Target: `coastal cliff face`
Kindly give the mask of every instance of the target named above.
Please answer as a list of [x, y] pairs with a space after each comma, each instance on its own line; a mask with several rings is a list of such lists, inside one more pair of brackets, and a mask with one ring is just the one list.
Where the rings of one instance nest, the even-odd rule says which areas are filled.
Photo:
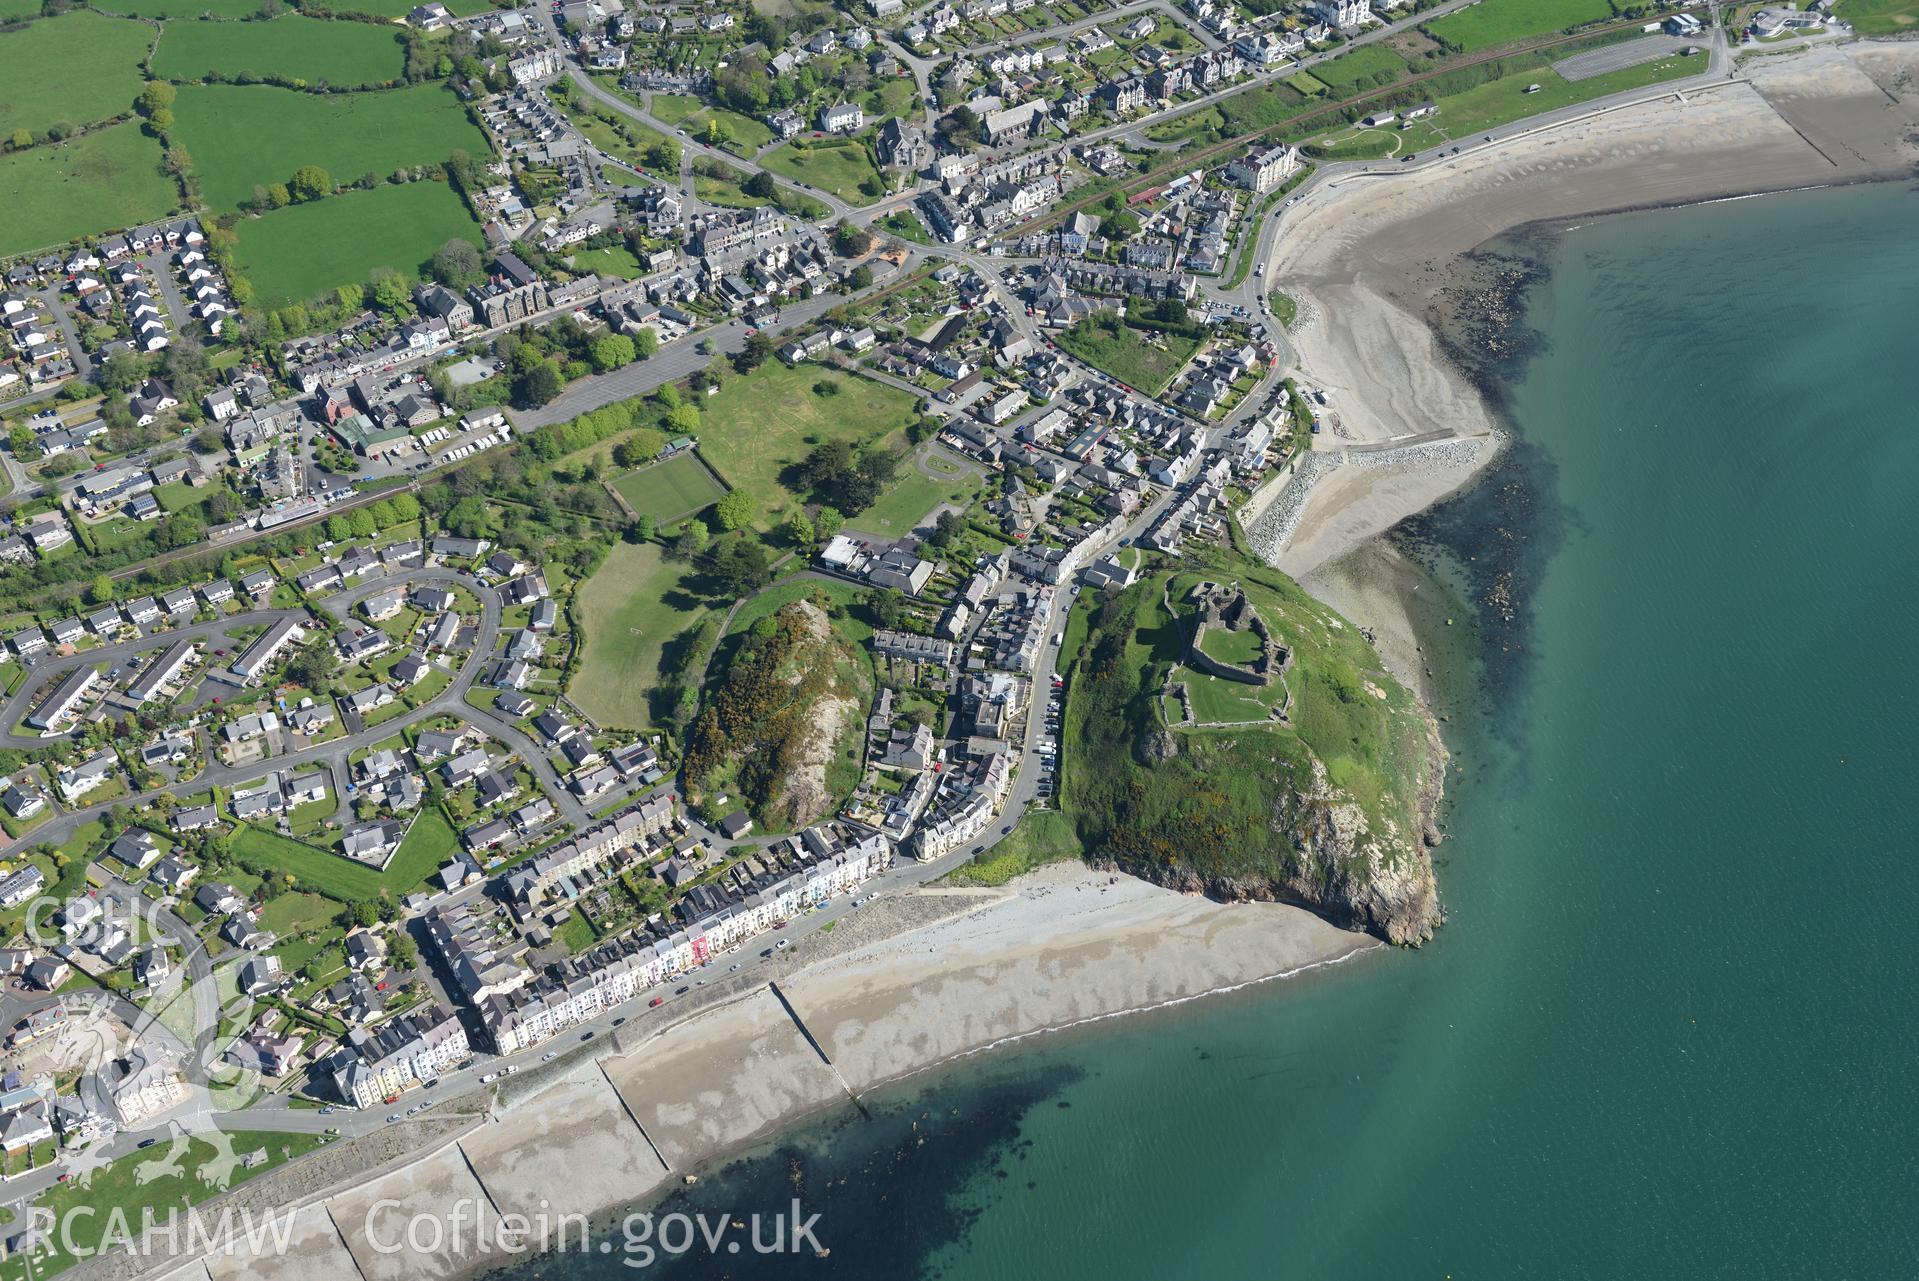
[[[1116, 868], [1162, 885], [1226, 900], [1274, 900], [1304, 905], [1344, 925], [1402, 945], [1417, 945], [1444, 921], [1431, 860], [1445, 756], [1433, 718], [1388, 672], [1359, 631], [1276, 571], [1237, 556], [1151, 575], [1099, 604], [1069, 704], [1069, 742], [1076, 742], [1063, 795], [1094, 865]], [[1236, 581], [1292, 656], [1286, 670], [1269, 686], [1254, 687], [1206, 675], [1182, 664], [1193, 586], [1206, 581]]]

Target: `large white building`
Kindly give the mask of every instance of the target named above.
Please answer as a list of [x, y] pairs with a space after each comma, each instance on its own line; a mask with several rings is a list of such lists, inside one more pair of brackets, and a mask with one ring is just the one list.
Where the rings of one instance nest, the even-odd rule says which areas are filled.
[[1327, 24], [1342, 28], [1350, 28], [1372, 21], [1370, 0], [1315, 0], [1311, 11]]
[[1276, 188], [1298, 169], [1299, 154], [1295, 146], [1281, 144], [1254, 150], [1230, 162], [1226, 168], [1226, 177], [1231, 182], [1259, 194], [1265, 194]]

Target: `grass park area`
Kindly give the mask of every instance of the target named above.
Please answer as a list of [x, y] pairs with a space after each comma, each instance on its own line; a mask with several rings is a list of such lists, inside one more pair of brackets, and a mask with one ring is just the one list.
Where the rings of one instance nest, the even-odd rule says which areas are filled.
[[[727, 380], [717, 394], [706, 399], [699, 436], [701, 454], [728, 486], [746, 489], [759, 501], [761, 512], [770, 514], [790, 492], [781, 481], [787, 469], [801, 462], [815, 443], [838, 438], [862, 445], [895, 435], [916, 417], [916, 399], [905, 392], [836, 370], [812, 366], [791, 367], [769, 362], [747, 376]], [[821, 395], [813, 389], [820, 385], [836, 386], [837, 394]]]
[[164, 217], [178, 207], [178, 191], [163, 169], [161, 145], [132, 122], [84, 135], [61, 145], [38, 147], [0, 157], [0, 238], [0, 254], [20, 253]]
[[336, 85], [378, 84], [398, 79], [404, 68], [404, 53], [396, 31], [364, 22], [316, 20], [293, 13], [265, 22], [176, 22], [167, 24], [153, 58], [154, 73], [163, 78], [181, 80], [245, 72]]
[[[795, 139], [767, 153], [761, 160], [763, 167], [774, 174], [808, 184], [847, 200], [859, 200], [863, 195], [862, 184], [883, 184], [863, 142], [846, 138], [811, 140]], [[879, 194], [880, 187], [870, 194]]]
[[978, 495], [983, 479], [973, 468], [957, 464], [939, 450], [930, 450], [922, 455], [924, 465], [910, 459], [902, 461], [897, 482], [871, 506], [850, 520], [861, 531], [897, 537], [905, 534], [920, 524], [939, 504], [948, 503], [964, 508]]
[[1415, 153], [1447, 140], [1431, 119], [1420, 119], [1403, 130], [1396, 125], [1371, 128], [1356, 125], [1339, 130], [1312, 141], [1309, 145], [1312, 156], [1328, 160], [1380, 159]]
[[[661, 122], [677, 128], [683, 128], [692, 140], [721, 146], [738, 154], [748, 156], [773, 140], [773, 132], [762, 122], [742, 114], [707, 104], [692, 96], [656, 93], [650, 96], [650, 113]], [[715, 124], [719, 128], [716, 136], [712, 130]]]
[[569, 698], [599, 725], [641, 729], [651, 726], [650, 695], [660, 683], [660, 663], [665, 646], [678, 633], [699, 623], [706, 612], [703, 605], [680, 591], [680, 567], [669, 563], [659, 545], [618, 542], [613, 545], [599, 568], [577, 589], [585, 643], [583, 660], [568, 690]]
[[591, 272], [601, 276], [629, 280], [645, 275], [644, 267], [631, 251], [622, 246], [610, 246], [605, 248], [581, 251], [571, 255], [570, 264], [574, 270], [582, 273]]
[[[1704, 57], [1690, 58], [1675, 55], [1576, 81], [1568, 81], [1548, 67], [1511, 74], [1439, 100], [1436, 125], [1456, 140], [1467, 141], [1471, 135], [1529, 116], [1601, 98], [1614, 93], [1696, 75], [1707, 69]], [[1539, 92], [1527, 93], [1529, 85], [1541, 85]]]
[[130, 113], [144, 82], [140, 66], [155, 38], [152, 27], [83, 10], [34, 21], [20, 29], [0, 35], [0, 139], [24, 129], [38, 133], [57, 123], [82, 126]]
[[217, 210], [234, 210], [258, 185], [285, 180], [302, 165], [320, 165], [338, 182], [350, 182], [369, 172], [382, 177], [404, 166], [441, 162], [462, 148], [477, 159], [491, 155], [487, 141], [446, 86], [432, 83], [395, 90], [326, 95], [297, 92], [270, 86], [187, 85], [179, 88], [173, 139], [189, 150], [208, 205]]
[[458, 195], [442, 182], [425, 181], [344, 193], [308, 204], [290, 206], [239, 223], [237, 259], [241, 273], [252, 283], [262, 306], [276, 307], [302, 300], [334, 286], [365, 281], [375, 267], [386, 266], [411, 274], [450, 238], [463, 237], [479, 242], [478, 228]]
[[[220, 1165], [220, 1153], [206, 1138], [166, 1141], [152, 1150], [132, 1153], [95, 1172], [84, 1185], [77, 1181], [53, 1186], [36, 1205], [50, 1212], [65, 1231], [53, 1231], [49, 1251], [34, 1255], [33, 1276], [48, 1277], [75, 1262], [62, 1248], [69, 1243], [92, 1254], [114, 1232], [138, 1231], [145, 1211], [164, 1224], [169, 1211], [197, 1204], [317, 1148], [327, 1141], [324, 1136], [236, 1130], [227, 1132], [236, 1159], [230, 1169]], [[257, 1151], [265, 1158], [249, 1168], [237, 1160]], [[108, 1206], [123, 1212], [124, 1220], [105, 1212]], [[71, 1215], [82, 1207], [92, 1213]]]
[[704, 509], [725, 493], [725, 488], [694, 452], [688, 451], [672, 458], [627, 472], [612, 483], [614, 488], [636, 514], [649, 515], [662, 524], [687, 516]]
[[1128, 327], [1114, 312], [1101, 312], [1082, 320], [1060, 334], [1057, 341], [1063, 349], [1147, 395], [1159, 395], [1198, 349], [1199, 340], [1174, 333], [1156, 333]]
[[1615, 16], [1610, 0], [1482, 0], [1478, 3], [1425, 24], [1425, 30], [1435, 38], [1466, 53], [1511, 44], [1577, 26], [1598, 22]]
[[1896, 35], [1919, 29], [1919, 0], [1841, 0], [1836, 10], [1837, 16], [1851, 23], [1860, 35]]

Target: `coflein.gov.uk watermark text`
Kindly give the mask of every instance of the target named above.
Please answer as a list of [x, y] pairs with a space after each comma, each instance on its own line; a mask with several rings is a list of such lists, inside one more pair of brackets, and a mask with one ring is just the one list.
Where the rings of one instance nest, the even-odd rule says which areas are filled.
[[[701, 1251], [716, 1256], [829, 1253], [816, 1232], [821, 1215], [804, 1213], [799, 1200], [777, 1213], [637, 1212], [598, 1228], [583, 1214], [544, 1209], [531, 1215], [497, 1211], [485, 1198], [462, 1198], [429, 1211], [414, 1210], [398, 1199], [384, 1198], [370, 1204], [360, 1225], [364, 1246], [379, 1256], [472, 1258], [542, 1254], [589, 1254], [618, 1259], [626, 1267], [647, 1268], [660, 1259]], [[283, 1255], [291, 1248], [297, 1211], [227, 1207], [211, 1214], [195, 1209], [174, 1209], [157, 1215], [150, 1207], [138, 1215], [82, 1205], [56, 1215], [44, 1206], [34, 1209], [27, 1225], [34, 1237], [78, 1261], [122, 1248], [135, 1257], [156, 1258], [226, 1253], [263, 1257]]]

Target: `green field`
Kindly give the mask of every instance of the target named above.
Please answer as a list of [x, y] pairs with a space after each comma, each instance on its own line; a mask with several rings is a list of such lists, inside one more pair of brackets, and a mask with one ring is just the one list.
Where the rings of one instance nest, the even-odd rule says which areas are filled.
[[881, 181], [863, 143], [850, 139], [833, 139], [810, 142], [795, 139], [767, 153], [760, 161], [763, 167], [774, 174], [809, 184], [848, 200], [860, 200], [862, 181]]
[[1343, 97], [1381, 84], [1378, 77], [1390, 75], [1394, 79], [1407, 71], [1405, 59], [1383, 44], [1371, 44], [1354, 49], [1313, 68], [1312, 75]]
[[1425, 30], [1434, 37], [1467, 53], [1508, 44], [1573, 27], [1597, 22], [1613, 17], [1613, 9], [1608, 0], [1482, 0], [1478, 3], [1425, 24]]
[[491, 154], [483, 134], [470, 122], [456, 98], [441, 84], [425, 84], [391, 91], [321, 95], [265, 86], [183, 86], [179, 90], [173, 139], [190, 151], [207, 203], [217, 210], [235, 210], [257, 185], [284, 181], [300, 166], [313, 163], [327, 170], [336, 183], [347, 183], [369, 173], [382, 177], [403, 166], [445, 161], [454, 150], [466, 149], [476, 160]]
[[[803, 459], [816, 441], [837, 438], [859, 443], [877, 441], [901, 430], [915, 417], [915, 398], [893, 388], [835, 370], [811, 366], [792, 368], [770, 362], [747, 376], [726, 380], [719, 393], [706, 399], [699, 437], [701, 454], [729, 486], [746, 489], [758, 500], [762, 513], [771, 513], [790, 492], [780, 483], [781, 472]], [[820, 396], [811, 389], [819, 383], [833, 383], [841, 389], [837, 395]]]
[[599, 725], [641, 729], [651, 726], [650, 695], [660, 683], [661, 652], [672, 638], [701, 620], [707, 612], [702, 604], [680, 590], [681, 567], [667, 562], [659, 545], [615, 542], [599, 568], [577, 590], [585, 644], [583, 660], [568, 690], [568, 697]]
[[1256, 634], [1251, 631], [1231, 631], [1216, 627], [1208, 630], [1201, 640], [1200, 648], [1204, 653], [1221, 662], [1249, 667], [1261, 654], [1261, 644]]
[[363, 22], [321, 21], [291, 13], [269, 22], [176, 22], [167, 24], [154, 57], [154, 72], [163, 78], [179, 80], [246, 73], [347, 86], [382, 83], [398, 79], [404, 68], [403, 49], [396, 32]]
[[1838, 16], [1851, 23], [1860, 35], [1895, 35], [1919, 29], [1919, 0], [1842, 0], [1837, 9]]
[[235, 860], [255, 874], [292, 873], [304, 888], [344, 902], [377, 898], [384, 882], [378, 871], [342, 857], [267, 830], [242, 824], [231, 838]]
[[1150, 334], [1123, 324], [1113, 313], [1100, 313], [1079, 322], [1058, 335], [1058, 347], [1148, 395], [1159, 395], [1199, 347], [1198, 340], [1177, 334]]
[[1310, 145], [1314, 156], [1329, 160], [1352, 160], [1389, 158], [1422, 150], [1446, 140], [1432, 120], [1428, 118], [1413, 122], [1410, 128], [1402, 129], [1394, 125], [1377, 128], [1354, 127], [1314, 140]]
[[[1456, 140], [1525, 117], [1632, 89], [1696, 75], [1707, 70], [1704, 55], [1694, 58], [1672, 56], [1571, 83], [1547, 67], [1502, 77], [1440, 100], [1436, 123]], [[1538, 93], [1525, 93], [1531, 83], [1542, 86]]]
[[0, 235], [0, 256], [34, 250], [164, 217], [179, 206], [177, 187], [161, 168], [162, 152], [158, 141], [145, 135], [138, 124], [125, 123], [55, 146], [44, 146], [0, 157]]
[[129, 113], [144, 82], [139, 66], [152, 44], [153, 30], [146, 25], [82, 10], [33, 22], [24, 28], [0, 35], [0, 138], [20, 129], [40, 132], [57, 123], [79, 127]]
[[9, 22], [24, 18], [30, 18], [41, 14], [42, 6], [39, 0], [0, 0], [0, 22]]
[[274, 307], [309, 298], [325, 289], [366, 280], [375, 267], [384, 266], [412, 274], [449, 238], [463, 236], [479, 242], [479, 230], [459, 196], [444, 183], [428, 181], [345, 193], [308, 204], [285, 207], [257, 218], [244, 219], [237, 227], [237, 259], [241, 274], [251, 281], [262, 306]]
[[105, 0], [97, 7], [107, 12], [143, 18], [196, 18], [204, 15], [235, 19], [252, 17], [262, 10], [262, 0]]
[[699, 99], [686, 95], [654, 94], [650, 96], [650, 114], [665, 124], [686, 130], [688, 136], [695, 141], [706, 142], [710, 135], [709, 123], [718, 122], [723, 146], [740, 154], [749, 154], [774, 140], [772, 132], [763, 122], [727, 109], [708, 105]]
[[[352, 4], [337, 4], [333, 8], [394, 18], [403, 18], [420, 0], [353, 0]], [[485, 12], [494, 7], [488, 0], [445, 0], [445, 6], [455, 17], [464, 17]]]
[[694, 452], [685, 452], [665, 461], [630, 471], [613, 482], [614, 488], [636, 513], [651, 516], [662, 525], [701, 510], [716, 501], [726, 489]]

